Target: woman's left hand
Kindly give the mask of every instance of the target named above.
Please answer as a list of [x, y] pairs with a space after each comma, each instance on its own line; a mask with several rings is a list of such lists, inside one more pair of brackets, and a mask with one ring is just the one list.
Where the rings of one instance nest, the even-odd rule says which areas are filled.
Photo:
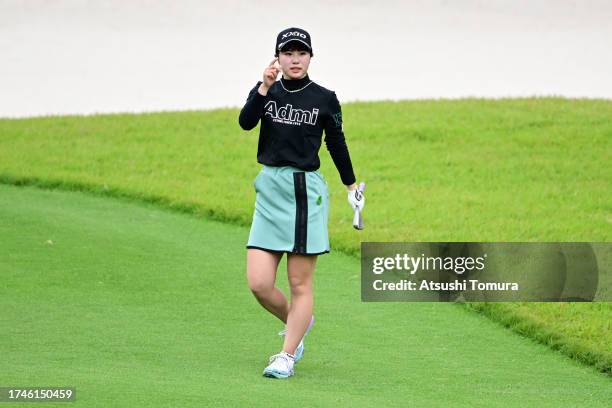
[[357, 208], [361, 213], [365, 205], [365, 196], [363, 192], [357, 189], [353, 190], [348, 192], [348, 201], [351, 206], [354, 212]]

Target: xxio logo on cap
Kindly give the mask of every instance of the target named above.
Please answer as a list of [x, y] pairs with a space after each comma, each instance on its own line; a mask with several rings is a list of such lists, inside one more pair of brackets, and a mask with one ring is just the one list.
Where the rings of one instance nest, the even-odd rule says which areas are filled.
[[291, 36], [298, 36], [305, 39], [308, 37], [306, 35], [297, 31], [292, 31], [294, 32], [289, 32], [284, 34], [283, 37], [283, 39], [288, 37]]

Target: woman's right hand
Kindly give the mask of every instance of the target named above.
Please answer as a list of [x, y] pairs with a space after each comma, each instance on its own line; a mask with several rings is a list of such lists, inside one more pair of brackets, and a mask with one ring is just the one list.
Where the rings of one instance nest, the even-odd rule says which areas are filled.
[[266, 94], [269, 88], [275, 83], [277, 78], [280, 71], [280, 68], [277, 62], [278, 58], [274, 58], [268, 67], [264, 70], [263, 77], [263, 82], [260, 87], [260, 90], [264, 90]]

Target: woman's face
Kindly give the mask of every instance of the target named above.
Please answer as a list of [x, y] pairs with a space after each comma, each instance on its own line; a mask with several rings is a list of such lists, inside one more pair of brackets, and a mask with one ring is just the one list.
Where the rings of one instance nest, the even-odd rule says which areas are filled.
[[279, 53], [278, 60], [282, 70], [284, 79], [299, 79], [305, 76], [307, 73], [311, 57], [309, 51], [299, 50], [287, 50]]

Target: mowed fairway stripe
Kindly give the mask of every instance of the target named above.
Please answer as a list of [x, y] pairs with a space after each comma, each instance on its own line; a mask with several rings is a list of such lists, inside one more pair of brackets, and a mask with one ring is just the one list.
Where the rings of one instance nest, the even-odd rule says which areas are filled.
[[[163, 406], [197, 407], [214, 405], [273, 406], [292, 404], [296, 406], [539, 406], [608, 406], [612, 398], [612, 379], [516, 334], [454, 304], [420, 303], [360, 303], [359, 260], [335, 252], [319, 257], [315, 280], [315, 312], [318, 320], [307, 339], [304, 359], [297, 365], [296, 375], [287, 381], [266, 379], [260, 375], [270, 355], [279, 351], [282, 339], [275, 334], [283, 327], [257, 304], [246, 285], [245, 269], [247, 229], [162, 210], [154, 206], [77, 193], [0, 185], [0, 386], [75, 386], [78, 394], [74, 407]], [[277, 280], [286, 292], [286, 263], [283, 259]]]

